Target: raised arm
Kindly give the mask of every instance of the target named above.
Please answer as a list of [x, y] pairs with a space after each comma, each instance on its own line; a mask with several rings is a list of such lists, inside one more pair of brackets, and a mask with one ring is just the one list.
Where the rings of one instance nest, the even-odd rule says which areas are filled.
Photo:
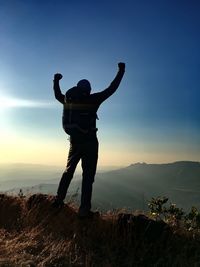
[[60, 87], [59, 82], [62, 78], [62, 75], [58, 73], [54, 75], [53, 86], [55, 98], [61, 103], [64, 104], [64, 100], [65, 96], [62, 93]]
[[101, 92], [93, 94], [93, 95], [97, 100], [97, 101], [101, 103], [107, 99], [109, 97], [116, 91], [119, 86], [124, 74], [125, 70], [125, 63], [118, 63], [118, 68], [119, 68], [118, 72], [116, 76], [109, 86], [109, 87], [104, 90]]

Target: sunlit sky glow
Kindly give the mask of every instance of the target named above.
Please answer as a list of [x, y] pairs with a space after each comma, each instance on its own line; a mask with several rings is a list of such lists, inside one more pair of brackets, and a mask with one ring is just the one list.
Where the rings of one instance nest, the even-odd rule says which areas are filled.
[[14, 98], [9, 96], [0, 96], [0, 102], [1, 104], [0, 109], [1, 111], [9, 108], [37, 108], [42, 107], [40, 108], [50, 107], [54, 105], [55, 105], [55, 101], [53, 102], [52, 100], [52, 103], [43, 101], [34, 101], [23, 99]]
[[199, 90], [200, 80], [199, 69], [200, 55], [199, 51], [200, 43], [200, 2], [195, 0], [189, 1], [133, 1], [129, 0], [121, 1], [70, 1], [9, 0], [0, 2], [0, 144], [1, 149], [0, 163], [13, 162], [35, 163], [57, 165], [65, 165], [69, 143], [61, 125], [62, 106], [54, 98], [52, 88], [53, 73], [60, 72], [64, 75], [61, 85], [63, 92], [76, 84], [78, 80], [85, 78], [90, 80], [94, 92], [105, 89], [113, 79], [117, 71], [117, 62], [122, 61], [126, 62], [126, 73], [118, 91], [102, 105], [98, 113], [99, 119], [98, 123], [100, 147], [99, 164], [120, 166], [138, 162], [170, 162], [178, 160], [200, 160], [200, 113], [199, 104], [200, 94]]

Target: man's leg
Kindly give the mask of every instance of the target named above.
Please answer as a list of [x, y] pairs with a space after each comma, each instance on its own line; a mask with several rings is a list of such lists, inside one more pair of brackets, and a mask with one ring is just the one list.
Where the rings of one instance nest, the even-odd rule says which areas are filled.
[[61, 178], [57, 192], [57, 200], [61, 202], [65, 199], [68, 188], [72, 179], [77, 165], [81, 157], [81, 153], [80, 150], [79, 145], [75, 144], [70, 144], [70, 149], [69, 151], [67, 164], [66, 169]]
[[96, 171], [98, 156], [98, 140], [95, 140], [91, 142], [86, 144], [84, 144], [82, 151], [82, 162], [83, 176], [82, 181], [81, 200], [81, 204], [79, 210], [79, 214], [84, 216], [85, 215], [89, 214], [91, 208], [92, 188]]

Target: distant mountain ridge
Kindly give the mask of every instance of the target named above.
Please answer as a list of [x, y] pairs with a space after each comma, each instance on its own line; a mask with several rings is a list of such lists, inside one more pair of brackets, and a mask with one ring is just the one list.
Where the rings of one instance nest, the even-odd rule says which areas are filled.
[[[161, 196], [165, 196], [169, 197], [171, 201], [176, 203], [186, 209], [194, 205], [199, 206], [200, 202], [200, 162], [188, 161], [179, 161], [171, 163], [154, 164], [140, 163], [131, 164], [127, 167], [111, 171], [96, 174], [93, 193], [93, 198], [94, 206], [102, 209], [117, 208], [124, 207], [134, 209], [147, 209], [147, 203], [152, 197]], [[59, 180], [58, 178], [54, 179], [51, 179], [45, 182], [41, 181], [34, 186], [24, 188], [24, 192], [35, 193], [37, 192], [42, 193], [47, 193], [56, 194], [57, 187]], [[69, 189], [69, 195], [78, 192], [78, 201], [80, 197], [81, 180], [79, 175], [78, 179], [74, 179]], [[19, 187], [9, 192], [19, 192]]]

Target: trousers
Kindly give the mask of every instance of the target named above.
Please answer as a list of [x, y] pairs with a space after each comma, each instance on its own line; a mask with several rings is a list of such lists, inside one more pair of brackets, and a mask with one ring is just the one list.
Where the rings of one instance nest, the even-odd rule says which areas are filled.
[[74, 174], [77, 164], [81, 160], [82, 172], [82, 176], [81, 199], [81, 203], [79, 209], [79, 211], [85, 212], [90, 211], [91, 207], [92, 190], [94, 179], [96, 172], [97, 163], [98, 159], [98, 139], [96, 138], [88, 142], [82, 143], [74, 143], [70, 142], [70, 146], [67, 163], [66, 169], [62, 175], [58, 188], [57, 193], [57, 198], [61, 201], [65, 199], [67, 192], [69, 186]]

